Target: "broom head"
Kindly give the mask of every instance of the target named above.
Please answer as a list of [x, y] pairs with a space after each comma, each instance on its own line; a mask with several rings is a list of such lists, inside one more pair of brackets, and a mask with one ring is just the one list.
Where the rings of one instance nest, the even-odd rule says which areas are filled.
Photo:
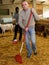
[[20, 64], [24, 63], [22, 61], [22, 58], [20, 54], [17, 54], [15, 57], [16, 62], [19, 62]]

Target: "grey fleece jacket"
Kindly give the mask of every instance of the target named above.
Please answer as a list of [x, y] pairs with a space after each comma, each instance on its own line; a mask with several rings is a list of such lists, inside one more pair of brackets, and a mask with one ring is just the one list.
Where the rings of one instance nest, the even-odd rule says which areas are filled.
[[31, 9], [33, 13], [34, 14], [32, 14], [28, 28], [31, 27], [35, 26], [35, 19], [38, 20], [40, 20], [40, 18], [33, 7], [32, 9], [30, 8], [29, 7], [26, 11], [22, 10], [20, 12], [19, 17], [19, 21], [18, 22], [21, 28], [25, 29], [25, 26], [27, 26], [28, 20], [30, 15]]

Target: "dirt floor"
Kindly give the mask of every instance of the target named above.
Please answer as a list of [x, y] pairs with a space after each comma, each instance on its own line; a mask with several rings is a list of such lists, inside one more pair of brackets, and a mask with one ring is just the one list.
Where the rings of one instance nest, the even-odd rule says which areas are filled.
[[41, 36], [36, 35], [36, 39], [38, 39], [36, 41], [37, 45], [36, 43], [37, 47], [37, 55], [36, 56], [32, 53], [31, 57], [29, 58], [25, 57], [27, 56], [26, 44], [25, 43], [21, 54], [23, 62], [23, 64], [18, 64], [20, 63], [16, 62], [14, 58], [16, 54], [17, 55], [18, 54], [21, 46], [21, 42], [19, 42], [16, 44], [12, 44], [13, 35], [14, 34], [9, 32], [7, 33], [3, 34], [5, 35], [1, 34], [0, 35], [0, 65], [49, 65], [49, 36], [46, 38], [45, 38]]

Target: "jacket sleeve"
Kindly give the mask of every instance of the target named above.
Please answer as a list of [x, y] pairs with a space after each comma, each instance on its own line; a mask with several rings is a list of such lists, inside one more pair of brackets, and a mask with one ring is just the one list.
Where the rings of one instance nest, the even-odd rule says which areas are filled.
[[19, 18], [18, 23], [21, 28], [24, 29], [24, 26], [22, 22], [22, 13], [20, 12], [19, 14]]
[[37, 13], [33, 7], [32, 9], [33, 15], [35, 20], [39, 21], [40, 19], [39, 15]]

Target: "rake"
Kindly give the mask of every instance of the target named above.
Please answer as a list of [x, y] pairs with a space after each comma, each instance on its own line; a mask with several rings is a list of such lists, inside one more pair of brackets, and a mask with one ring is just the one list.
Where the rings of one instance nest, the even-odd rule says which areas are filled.
[[23, 63], [22, 59], [21, 54], [23, 48], [25, 37], [25, 35], [23, 40], [22, 43], [19, 54], [18, 53], [15, 57], [16, 62], [19, 62], [21, 65]]

